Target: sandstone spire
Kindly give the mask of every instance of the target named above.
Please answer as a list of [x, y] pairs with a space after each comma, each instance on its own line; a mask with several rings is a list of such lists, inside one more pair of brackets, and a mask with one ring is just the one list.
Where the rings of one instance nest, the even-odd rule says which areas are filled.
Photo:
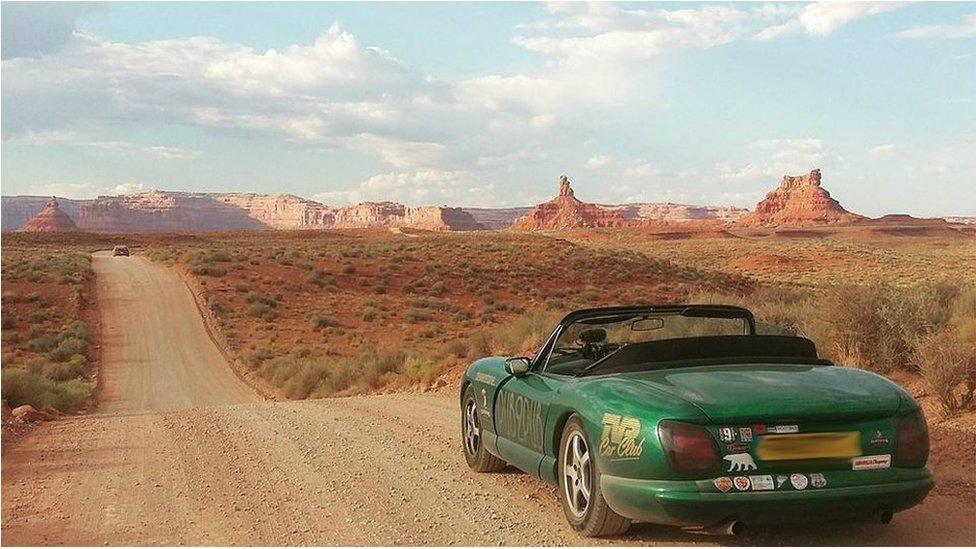
[[739, 219], [736, 223], [743, 226], [804, 226], [847, 223], [865, 218], [863, 216], [849, 212], [840, 205], [821, 184], [821, 173], [819, 169], [815, 169], [808, 173], [798, 176], [784, 175], [779, 186], [768, 193], [764, 199], [757, 204], [755, 211]]
[[38, 214], [31, 219], [23, 226], [18, 230], [26, 232], [47, 232], [76, 231], [77, 227], [70, 217], [60, 209], [56, 198], [52, 197], [51, 199]]

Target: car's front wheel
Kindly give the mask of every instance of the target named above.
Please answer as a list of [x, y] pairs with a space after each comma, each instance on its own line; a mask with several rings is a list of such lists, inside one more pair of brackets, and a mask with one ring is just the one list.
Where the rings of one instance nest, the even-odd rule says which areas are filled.
[[600, 489], [600, 472], [591, 446], [585, 432], [582, 421], [575, 413], [567, 422], [561, 438], [558, 457], [558, 475], [560, 499], [566, 518], [575, 530], [586, 536], [597, 537], [618, 535], [626, 532], [630, 525], [630, 520], [615, 513], [607, 504]]
[[483, 443], [483, 431], [481, 425], [475, 391], [473, 385], [469, 385], [463, 393], [461, 416], [461, 431], [462, 445], [466, 461], [470, 468], [478, 472], [492, 472], [501, 470], [506, 466], [505, 462], [486, 450]]

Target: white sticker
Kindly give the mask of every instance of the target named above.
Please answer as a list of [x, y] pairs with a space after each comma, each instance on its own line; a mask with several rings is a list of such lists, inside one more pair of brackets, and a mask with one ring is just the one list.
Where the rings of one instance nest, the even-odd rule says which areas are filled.
[[740, 491], [744, 491], [749, 490], [750, 486], [750, 478], [742, 476], [738, 476], [733, 479], [735, 488]]
[[777, 475], [776, 480], [776, 488], [778, 489], [784, 485], [789, 479], [790, 478], [786, 475]]
[[735, 439], [735, 430], [730, 427], [723, 427], [719, 429], [719, 437], [721, 441], [726, 442], [733, 442]]
[[748, 477], [752, 485], [752, 490], [774, 490], [774, 482], [771, 475], [759, 475]]
[[885, 454], [883, 455], [864, 456], [853, 458], [852, 461], [852, 470], [858, 470], [885, 469], [890, 467], [891, 463], [891, 454]]
[[822, 488], [826, 487], [827, 483], [825, 477], [820, 473], [810, 473], [810, 482], [814, 488]]
[[799, 432], [798, 425], [780, 425], [778, 426], [773, 426], [768, 428], [768, 433], [782, 434], [786, 434], [795, 433]]
[[740, 440], [743, 442], [750, 442], [753, 438], [752, 433], [752, 429], [748, 427], [741, 427], [739, 430]]
[[747, 453], [738, 453], [736, 454], [731, 454], [727, 455], [722, 458], [730, 463], [728, 470], [728, 472], [734, 472], [756, 470], [757, 466], [754, 461], [751, 455]]
[[797, 490], [804, 490], [808, 486], [809, 482], [806, 476], [798, 473], [793, 473], [795, 474], [790, 475], [790, 481], [792, 486]]

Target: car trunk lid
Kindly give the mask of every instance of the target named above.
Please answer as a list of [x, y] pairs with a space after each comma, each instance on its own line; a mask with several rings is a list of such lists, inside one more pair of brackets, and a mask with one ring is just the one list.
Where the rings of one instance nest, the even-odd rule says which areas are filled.
[[777, 364], [733, 364], [659, 370], [626, 374], [636, 381], [677, 396], [697, 406], [716, 424], [762, 422], [767, 423], [828, 422], [889, 417], [897, 412], [901, 401], [898, 390], [887, 379], [861, 370], [832, 366]]

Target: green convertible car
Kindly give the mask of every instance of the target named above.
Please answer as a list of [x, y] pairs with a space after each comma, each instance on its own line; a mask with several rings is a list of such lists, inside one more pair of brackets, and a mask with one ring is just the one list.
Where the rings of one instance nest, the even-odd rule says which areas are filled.
[[671, 305], [584, 309], [565, 316], [533, 358], [488, 357], [469, 365], [461, 385], [462, 446], [469, 467], [480, 472], [495, 471], [509, 464], [556, 485], [565, 515], [574, 529], [589, 537], [624, 533], [632, 521], [698, 526], [732, 535], [745, 525], [853, 518], [890, 521], [894, 513], [919, 504], [933, 486], [932, 474], [925, 467], [929, 451], [927, 423], [913, 398], [890, 380], [865, 371], [836, 365], [817, 356], [814, 343], [802, 337], [757, 335], [753, 314], [739, 307], [707, 305]]

